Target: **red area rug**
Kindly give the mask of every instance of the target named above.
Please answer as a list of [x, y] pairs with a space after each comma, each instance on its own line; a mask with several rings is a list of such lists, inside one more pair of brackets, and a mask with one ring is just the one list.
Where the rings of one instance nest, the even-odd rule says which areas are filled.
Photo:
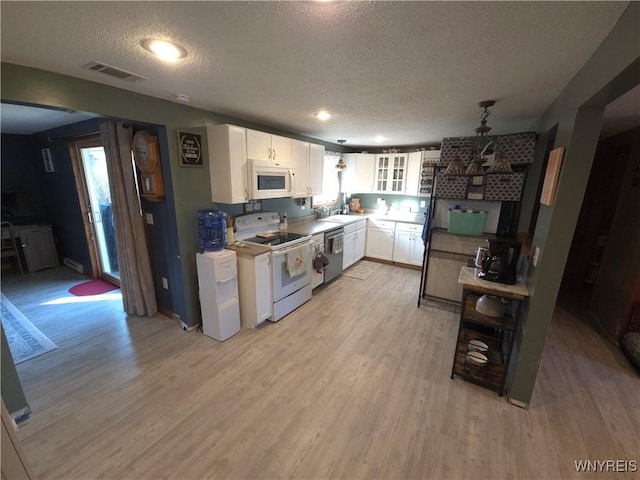
[[70, 293], [76, 296], [84, 296], [97, 295], [105, 293], [114, 290], [118, 288], [117, 286], [99, 279], [94, 279], [74, 286], [69, 289], [69, 293]]

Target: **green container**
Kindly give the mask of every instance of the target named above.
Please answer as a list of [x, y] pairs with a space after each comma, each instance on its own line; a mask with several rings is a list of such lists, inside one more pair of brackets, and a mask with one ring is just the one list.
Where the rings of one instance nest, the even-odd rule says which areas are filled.
[[479, 236], [483, 234], [488, 214], [488, 212], [474, 212], [470, 213], [458, 210], [449, 210], [447, 232], [452, 233], [466, 235]]

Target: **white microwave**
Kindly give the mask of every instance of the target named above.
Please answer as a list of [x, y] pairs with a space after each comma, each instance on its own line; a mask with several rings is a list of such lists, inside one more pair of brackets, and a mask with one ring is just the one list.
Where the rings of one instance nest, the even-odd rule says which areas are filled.
[[293, 189], [295, 172], [294, 167], [290, 168], [277, 165], [269, 161], [261, 160], [249, 160], [249, 191], [251, 199], [267, 199], [274, 198], [291, 197], [293, 193]]

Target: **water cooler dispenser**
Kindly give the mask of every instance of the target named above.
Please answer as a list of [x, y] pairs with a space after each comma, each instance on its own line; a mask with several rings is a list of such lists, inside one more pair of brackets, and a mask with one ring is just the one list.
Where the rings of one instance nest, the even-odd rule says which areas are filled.
[[200, 244], [205, 252], [196, 254], [196, 259], [203, 330], [204, 334], [217, 340], [224, 341], [240, 331], [241, 326], [239, 308], [239, 302], [237, 278], [237, 264], [235, 251], [223, 249], [226, 242], [226, 213], [212, 210], [200, 210], [198, 214], [198, 227]]

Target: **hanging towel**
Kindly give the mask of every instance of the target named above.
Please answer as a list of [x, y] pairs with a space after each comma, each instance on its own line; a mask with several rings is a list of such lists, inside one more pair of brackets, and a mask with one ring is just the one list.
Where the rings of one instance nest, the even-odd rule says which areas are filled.
[[290, 248], [286, 253], [286, 266], [290, 277], [294, 277], [304, 273], [307, 267], [307, 252], [308, 244], [303, 244], [305, 245]]
[[344, 243], [344, 234], [340, 233], [340, 234], [336, 235], [332, 238], [333, 242], [332, 243], [332, 253], [335, 254], [341, 253], [343, 251]]
[[326, 270], [326, 266], [329, 265], [329, 259], [322, 252], [318, 252], [315, 256], [313, 263], [314, 268], [316, 272], [321, 273]]

